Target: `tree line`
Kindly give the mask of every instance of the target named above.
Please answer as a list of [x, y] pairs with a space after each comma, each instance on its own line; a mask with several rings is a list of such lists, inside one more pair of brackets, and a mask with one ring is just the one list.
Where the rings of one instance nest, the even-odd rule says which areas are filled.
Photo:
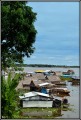
[[81, 66], [72, 66], [60, 65], [55, 65], [43, 64], [15, 64], [19, 67], [64, 67], [65, 68], [70, 67], [75, 68], [79, 68]]

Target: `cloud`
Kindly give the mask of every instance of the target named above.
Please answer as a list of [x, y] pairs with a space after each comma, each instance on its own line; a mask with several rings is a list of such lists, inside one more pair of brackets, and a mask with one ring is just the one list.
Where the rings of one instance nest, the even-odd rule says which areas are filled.
[[38, 13], [37, 14], [37, 19], [35, 23], [35, 27], [37, 30], [36, 40], [35, 45], [34, 43], [36, 49], [33, 55], [28, 59], [26, 59], [27, 63], [33, 63], [56, 64], [70, 65], [71, 64], [75, 65], [79, 63], [79, 3], [71, 2], [70, 3], [66, 2], [53, 2], [49, 3], [45, 2], [28, 2], [28, 5], [32, 7], [34, 12]]
[[73, 56], [66, 56], [64, 59], [67, 61], [74, 59], [73, 58]]
[[74, 62], [70, 60], [67, 62], [71, 63]]
[[47, 59], [55, 59], [55, 57], [50, 57]]

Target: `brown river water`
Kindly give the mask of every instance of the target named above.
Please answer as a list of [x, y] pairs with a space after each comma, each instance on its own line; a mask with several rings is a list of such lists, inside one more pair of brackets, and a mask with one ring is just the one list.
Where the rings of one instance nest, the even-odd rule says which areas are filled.
[[[66, 96], [66, 99], [67, 97], [69, 104], [69, 108], [71, 109], [68, 109], [65, 111], [61, 109], [60, 112], [60, 114], [56, 117], [54, 118], [70, 118], [79, 119], [80, 117], [80, 106], [79, 108], [80, 104], [80, 86], [78, 85], [71, 85], [71, 82], [65, 82], [67, 83], [67, 87], [69, 91], [70, 89], [70, 96]], [[25, 67], [24, 70], [26, 72], [30, 71], [29, 72], [31, 71], [32, 72], [39, 69], [48, 70], [49, 69], [57, 71], [66, 71], [70, 68], [49, 68], [45, 67], [47, 68], [43, 67], [45, 68], [30, 67]], [[72, 68], [73, 71], [74, 69], [75, 75], [79, 76], [79, 68]], [[40, 115], [43, 113], [39, 113]], [[51, 115], [51, 112], [50, 113]]]

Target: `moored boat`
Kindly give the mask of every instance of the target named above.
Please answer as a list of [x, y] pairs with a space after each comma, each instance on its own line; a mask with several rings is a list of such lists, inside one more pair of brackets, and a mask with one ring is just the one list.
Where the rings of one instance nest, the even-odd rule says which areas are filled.
[[59, 87], [61, 88], [56, 87], [50, 90], [51, 93], [63, 94], [67, 95], [71, 92], [66, 88]]
[[66, 72], [62, 72], [63, 75], [73, 75], [74, 73], [74, 71], [73, 70], [69, 70]]
[[62, 86], [66, 86], [66, 82], [58, 82], [60, 83], [56, 83], [55, 85]]
[[72, 85], [79, 85], [80, 83], [80, 77], [79, 76], [75, 76], [73, 77], [72, 78]]

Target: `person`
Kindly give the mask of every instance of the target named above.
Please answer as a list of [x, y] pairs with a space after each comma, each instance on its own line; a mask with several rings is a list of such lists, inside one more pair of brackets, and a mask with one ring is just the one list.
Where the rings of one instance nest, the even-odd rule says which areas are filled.
[[45, 79], [48, 79], [47, 75], [46, 74]]
[[30, 87], [30, 91], [36, 91], [36, 87], [33, 81], [34, 80], [31, 80]]

